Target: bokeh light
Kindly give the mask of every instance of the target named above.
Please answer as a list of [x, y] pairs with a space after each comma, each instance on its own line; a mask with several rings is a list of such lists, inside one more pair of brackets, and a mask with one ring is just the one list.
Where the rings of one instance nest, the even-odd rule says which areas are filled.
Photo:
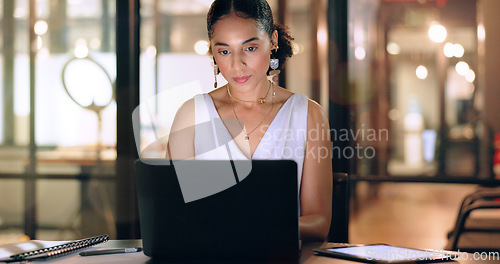
[[441, 43], [446, 39], [447, 35], [447, 33], [446, 28], [441, 25], [433, 25], [429, 28], [428, 33], [428, 35], [430, 39], [434, 42]]
[[428, 74], [428, 71], [426, 67], [422, 65], [419, 65], [416, 70], [416, 74], [417, 78], [422, 79], [422, 80], [427, 78]]
[[470, 69], [468, 64], [466, 62], [462, 61], [461, 61], [457, 63], [455, 67], [456, 72], [460, 75], [465, 76], [469, 70]]

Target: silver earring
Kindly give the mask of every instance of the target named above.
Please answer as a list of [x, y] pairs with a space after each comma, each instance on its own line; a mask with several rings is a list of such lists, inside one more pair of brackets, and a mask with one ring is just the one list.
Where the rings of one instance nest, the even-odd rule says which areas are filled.
[[279, 66], [279, 59], [275, 58], [271, 58], [270, 61], [270, 68], [274, 70], [276, 70]]
[[277, 82], [279, 80], [279, 76], [280, 70], [277, 70], [279, 66], [279, 59], [277, 58], [271, 58], [270, 61], [270, 68], [273, 70], [269, 72], [269, 74], [271, 77], [273, 82]]
[[215, 63], [213, 67], [214, 69], [214, 80], [215, 78], [214, 84], [214, 88], [217, 88], [217, 75], [219, 70], [217, 65]]

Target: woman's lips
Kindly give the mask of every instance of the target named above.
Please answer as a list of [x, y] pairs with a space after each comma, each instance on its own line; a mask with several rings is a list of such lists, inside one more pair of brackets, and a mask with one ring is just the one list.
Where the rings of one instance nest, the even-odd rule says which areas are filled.
[[247, 82], [250, 77], [251, 76], [243, 76], [241, 77], [233, 77], [234, 81], [236, 81], [238, 83], [243, 83]]

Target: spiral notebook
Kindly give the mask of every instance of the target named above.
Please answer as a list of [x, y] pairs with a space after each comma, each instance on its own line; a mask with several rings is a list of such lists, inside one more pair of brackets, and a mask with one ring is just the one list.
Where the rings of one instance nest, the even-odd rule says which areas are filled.
[[105, 242], [109, 240], [109, 235], [102, 235], [94, 237], [71, 241], [51, 241], [33, 240], [0, 246], [0, 262], [6, 262], [30, 260], [35, 259], [53, 257], [64, 255], [81, 249]]

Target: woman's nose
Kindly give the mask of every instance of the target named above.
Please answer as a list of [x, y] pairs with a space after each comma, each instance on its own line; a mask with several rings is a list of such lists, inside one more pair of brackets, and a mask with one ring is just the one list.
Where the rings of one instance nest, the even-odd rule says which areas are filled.
[[232, 64], [233, 68], [242, 67], [246, 66], [246, 61], [244, 56], [240, 54], [235, 54], [235, 56], [233, 56]]

